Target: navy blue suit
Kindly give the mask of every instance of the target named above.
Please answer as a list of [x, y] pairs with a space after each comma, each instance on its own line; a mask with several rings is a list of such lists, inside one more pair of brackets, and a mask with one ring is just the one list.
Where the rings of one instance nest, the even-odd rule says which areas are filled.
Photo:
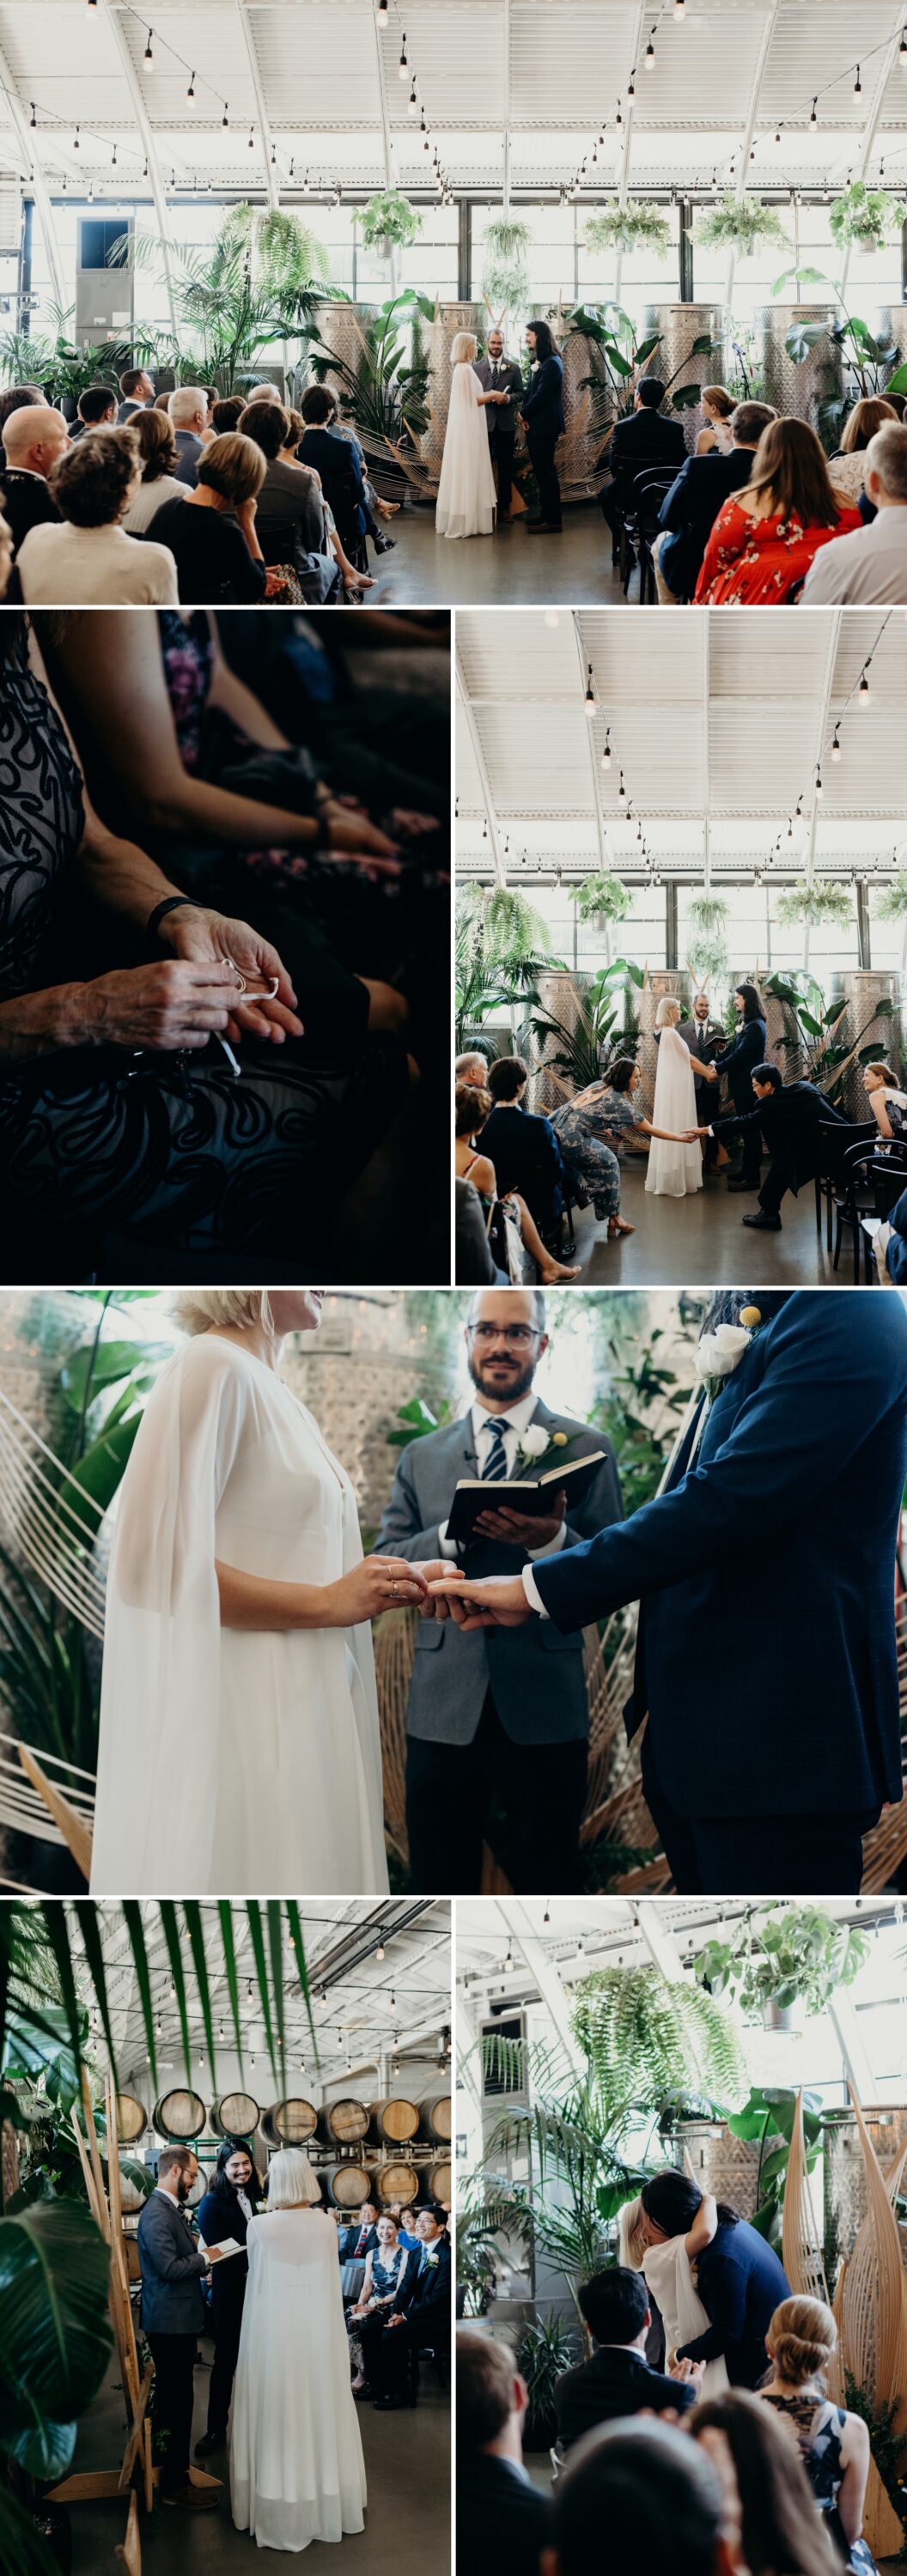
[[562, 1214], [564, 1171], [561, 1148], [555, 1131], [547, 1117], [527, 1112], [516, 1103], [501, 1103], [493, 1108], [480, 1135], [480, 1149], [493, 1163], [499, 1195], [504, 1196], [511, 1190], [521, 1193], [542, 1235], [552, 1234]]
[[451, 2298], [452, 2263], [450, 2242], [446, 2236], [436, 2240], [431, 2248], [422, 2247], [421, 2255], [428, 2253], [437, 2259], [425, 2266], [421, 2258], [409, 2257], [399, 2295], [399, 2312], [405, 2321], [397, 2327], [388, 2326], [382, 2334], [373, 2360], [374, 2380], [380, 2393], [400, 2399], [405, 2387], [412, 2357], [424, 2346], [445, 2352], [449, 2350], [452, 2317]]
[[[211, 2275], [211, 2323], [215, 2344], [215, 2357], [209, 2381], [207, 2432], [218, 2439], [226, 2435], [233, 2379], [237, 2363], [249, 2259], [244, 2252], [214, 2266]], [[205, 2245], [212, 2245], [231, 2237], [246, 2246], [248, 2222], [234, 2191], [228, 2199], [212, 2189], [206, 2193], [197, 2211], [198, 2230]]]
[[641, 1603], [636, 1675], [627, 1731], [649, 1720], [643, 1759], [644, 1786], [680, 1893], [849, 1894], [860, 1888], [860, 1836], [902, 1792], [893, 1571], [907, 1461], [907, 1313], [899, 1297], [807, 1291], [791, 1294], [755, 1336], [709, 1410], [697, 1457], [668, 1492], [591, 1540], [535, 1565], [532, 1573], [547, 1612], [564, 1631], [579, 1628], [636, 1599]]
[[678, 2349], [678, 2358], [708, 2361], [724, 2355], [730, 2384], [755, 2391], [765, 2376], [769, 2364], [764, 2337], [775, 2309], [792, 2291], [779, 2257], [755, 2228], [743, 2220], [735, 2224], [720, 2222], [712, 2242], [698, 2259], [697, 2290], [711, 2320], [707, 2331]]
[[[758, 1106], [751, 1079], [753, 1068], [766, 1060], [767, 1029], [765, 1019], [759, 1016], [743, 1023], [718, 1060], [719, 1077], [727, 1076], [729, 1094], [736, 1110], [745, 1118]], [[757, 1125], [744, 1132], [741, 1177], [752, 1186], [758, 1187], [761, 1157], [761, 1131]], [[702, 1083], [698, 1097], [700, 1104], [704, 1102], [701, 1124], [708, 1120], [708, 1102], [713, 1099], [716, 1115], [719, 1111], [720, 1091], [718, 1084]]]
[[892, 1229], [888, 1245], [886, 1258], [889, 1275], [892, 1280], [907, 1287], [907, 1189], [893, 1207], [889, 1221]]
[[659, 554], [659, 568], [666, 585], [678, 599], [692, 600], [714, 519], [728, 496], [750, 480], [754, 450], [734, 447], [727, 456], [718, 453], [687, 457], [664, 499], [659, 515], [659, 527], [669, 532]]
[[521, 414], [526, 426], [528, 450], [538, 489], [541, 515], [548, 525], [557, 528], [561, 527], [561, 494], [554, 458], [556, 444], [565, 427], [563, 396], [563, 361], [553, 352], [531, 372], [521, 402]]
[[324, 497], [332, 509], [344, 550], [353, 553], [367, 526], [364, 480], [358, 451], [350, 442], [326, 425], [307, 426], [296, 451], [297, 458], [320, 476]]

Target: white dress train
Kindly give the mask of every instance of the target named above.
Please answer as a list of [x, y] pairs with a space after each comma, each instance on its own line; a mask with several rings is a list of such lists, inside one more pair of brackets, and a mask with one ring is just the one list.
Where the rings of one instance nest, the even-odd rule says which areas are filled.
[[221, 1626], [216, 1560], [259, 1577], [317, 1585], [333, 1583], [362, 1560], [354, 1490], [307, 1409], [266, 1363], [225, 1338], [207, 1333], [187, 1342], [165, 1368], [148, 1404], [120, 1491], [108, 1585], [91, 1894], [182, 1895], [386, 1892], [379, 1720], [370, 1627], [244, 1631]]
[[[691, 2266], [682, 2236], [646, 2247], [643, 2263], [644, 2277], [656, 2300], [664, 2325], [666, 2341], [666, 2359], [707, 2330], [710, 2319], [696, 2289]], [[701, 2400], [716, 2399], [729, 2387], [726, 2361], [721, 2356], [706, 2363], [701, 2390]]]
[[[652, 1124], [678, 1133], [700, 1124], [690, 1052], [675, 1028], [666, 1024], [660, 1035]], [[651, 1139], [645, 1183], [646, 1191], [680, 1197], [703, 1188], [701, 1144], [696, 1140], [692, 1145]]]
[[436, 533], [451, 539], [490, 534], [493, 530], [496, 498], [484, 406], [479, 401], [480, 386], [470, 361], [459, 361], [452, 369], [449, 407], [436, 508]]
[[231, 2509], [236, 2528], [250, 2533], [260, 2547], [299, 2552], [313, 2541], [339, 2542], [344, 2534], [363, 2531], [366, 2482], [356, 2404], [351, 2392], [349, 2345], [344, 2319], [336, 2229], [330, 2215], [316, 2208], [293, 2208], [253, 2217], [247, 2232], [249, 2268], [233, 2397], [230, 2461]]

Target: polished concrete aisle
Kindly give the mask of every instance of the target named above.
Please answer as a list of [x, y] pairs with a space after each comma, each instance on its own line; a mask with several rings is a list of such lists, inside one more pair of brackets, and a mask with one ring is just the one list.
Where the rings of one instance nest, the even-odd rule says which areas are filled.
[[[519, 521], [505, 525], [492, 537], [452, 541], [436, 538], [433, 510], [422, 505], [406, 507], [388, 527], [396, 539], [395, 553], [376, 558], [370, 548], [370, 569], [376, 585], [366, 596], [367, 606], [387, 608], [457, 605], [548, 606], [554, 601], [569, 605], [619, 606], [624, 604], [621, 585], [611, 566], [611, 538], [597, 503], [575, 505], [567, 509], [561, 536], [530, 537]], [[630, 601], [638, 595], [638, 575], [633, 576]]]
[[742, 1225], [742, 1215], [758, 1206], [755, 1194], [729, 1195], [722, 1180], [708, 1181], [697, 1195], [680, 1200], [645, 1193], [644, 1170], [623, 1165], [622, 1214], [637, 1228], [633, 1235], [609, 1243], [606, 1226], [596, 1224], [591, 1207], [575, 1216], [577, 1257], [582, 1263], [582, 1285], [635, 1287], [651, 1285], [724, 1286], [758, 1284], [791, 1287], [852, 1284], [852, 1253], [846, 1237], [837, 1273], [833, 1270], [823, 1234], [816, 1234], [814, 1185], [784, 1200], [781, 1233], [759, 1233]]
[[[432, 2370], [424, 2367], [418, 2408], [378, 2414], [369, 2403], [357, 2408], [365, 2456], [368, 2496], [365, 2531], [334, 2545], [313, 2543], [303, 2555], [308, 2576], [397, 2576], [446, 2576], [450, 2554], [450, 2411]], [[142, 2517], [143, 2576], [239, 2576], [240, 2570], [303, 2563], [285, 2555], [261, 2551], [247, 2533], [237, 2533], [230, 2519], [227, 2453], [212, 2455], [203, 2466], [224, 2480], [218, 2511], [192, 2516], [157, 2504], [150, 2524]], [[72, 2576], [107, 2576], [126, 2528], [126, 2499], [72, 2506]], [[115, 2362], [103, 2389], [80, 2425], [74, 2468], [82, 2470], [118, 2464], [124, 2443], [122, 2404]], [[208, 2392], [208, 2369], [199, 2366], [195, 2375], [195, 2438], [204, 2429]], [[204, 2340], [200, 2347], [209, 2361], [213, 2347]]]

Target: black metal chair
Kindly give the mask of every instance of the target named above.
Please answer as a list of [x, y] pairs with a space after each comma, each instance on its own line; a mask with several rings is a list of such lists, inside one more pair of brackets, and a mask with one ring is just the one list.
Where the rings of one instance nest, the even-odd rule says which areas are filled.
[[862, 1247], [863, 1280], [871, 1285], [877, 1277], [872, 1240], [863, 1230], [863, 1217], [870, 1216], [885, 1220], [907, 1187], [907, 1145], [899, 1142], [883, 1155], [869, 1146], [852, 1148], [845, 1160], [845, 1184], [849, 1195], [845, 1221], [852, 1225], [854, 1285], [860, 1284], [860, 1256]]
[[660, 531], [659, 522], [662, 504], [676, 477], [675, 468], [649, 467], [641, 470], [634, 479], [635, 536], [640, 572], [640, 604], [658, 604], [652, 545]]
[[[836, 1203], [836, 1194], [842, 1179], [845, 1153], [851, 1148], [871, 1140], [878, 1142], [878, 1130], [874, 1120], [869, 1122], [835, 1123], [819, 1121], [819, 1157], [815, 1181], [817, 1232], [821, 1233], [822, 1203], [824, 1198], [826, 1211], [826, 1241], [828, 1253], [832, 1254], [833, 1214]], [[837, 1268], [837, 1253], [833, 1265]]]

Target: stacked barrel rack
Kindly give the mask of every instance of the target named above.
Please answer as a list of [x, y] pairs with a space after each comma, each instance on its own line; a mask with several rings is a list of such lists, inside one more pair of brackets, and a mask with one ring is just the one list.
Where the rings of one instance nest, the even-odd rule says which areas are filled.
[[291, 2145], [304, 2148], [318, 2174], [325, 2203], [354, 2213], [367, 2199], [381, 2205], [452, 2199], [451, 2174], [452, 2101], [449, 2094], [434, 2095], [417, 2102], [400, 2095], [371, 2105], [354, 2096], [343, 2096], [318, 2108], [305, 2097], [287, 2097], [264, 2108], [246, 2091], [227, 2093], [208, 2109], [201, 2095], [187, 2088], [176, 2088], [158, 2099], [151, 2116], [135, 2095], [118, 2096], [120, 2144], [129, 2154], [151, 2154], [156, 2143], [190, 2143], [198, 2152], [203, 2140], [242, 2139], [253, 2149], [257, 2138], [264, 2142], [269, 2155]]

